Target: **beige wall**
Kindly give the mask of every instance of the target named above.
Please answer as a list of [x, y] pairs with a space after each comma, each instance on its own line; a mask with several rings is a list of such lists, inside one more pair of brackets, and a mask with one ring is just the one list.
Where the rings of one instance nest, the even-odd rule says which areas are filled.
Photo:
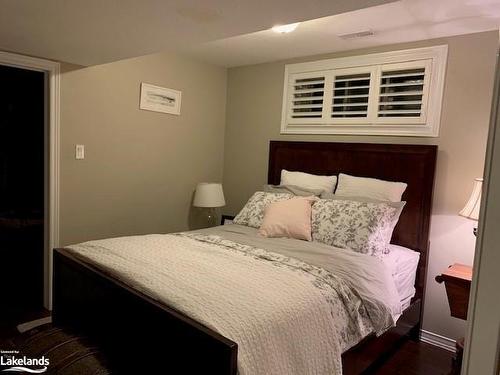
[[[498, 32], [490, 32], [463, 36], [319, 56], [234, 68], [228, 71], [227, 105], [224, 168], [224, 187], [228, 204], [224, 211], [229, 214], [236, 214], [251, 194], [265, 183], [267, 174], [268, 144], [271, 139], [320, 141], [438, 144], [439, 150], [431, 232], [431, 249], [429, 262], [424, 319], [424, 329], [453, 339], [464, 335], [465, 322], [450, 317], [444, 287], [434, 282], [434, 277], [452, 262], [472, 264], [474, 241], [472, 230], [474, 223], [457, 215], [470, 194], [473, 179], [482, 175], [487, 134]], [[424, 138], [349, 136], [327, 136], [279, 135], [280, 128], [284, 67], [285, 63], [316, 60], [316, 59], [427, 46], [448, 43], [449, 53], [440, 134], [440, 138]]]
[[[187, 229], [192, 220], [190, 205], [193, 191], [199, 181], [222, 181], [223, 163], [226, 91], [226, 69], [216, 67], [171, 54], [156, 54], [93, 67], [83, 68], [63, 64], [61, 95], [61, 245], [98, 238], [145, 233], [160, 233]], [[181, 116], [138, 110], [141, 81], [182, 91]], [[86, 160], [75, 160], [75, 144], [85, 144]]]

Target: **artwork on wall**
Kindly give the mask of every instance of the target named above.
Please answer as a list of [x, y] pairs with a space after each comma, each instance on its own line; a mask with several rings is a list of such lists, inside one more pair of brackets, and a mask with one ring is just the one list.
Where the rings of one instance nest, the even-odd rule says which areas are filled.
[[181, 92], [176, 90], [161, 87], [145, 83], [141, 83], [140, 109], [171, 114], [180, 115], [181, 99]]

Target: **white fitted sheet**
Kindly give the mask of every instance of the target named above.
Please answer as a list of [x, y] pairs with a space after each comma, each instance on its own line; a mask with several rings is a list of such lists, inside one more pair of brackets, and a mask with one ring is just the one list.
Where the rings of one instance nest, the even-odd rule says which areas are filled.
[[[383, 256], [382, 260], [387, 267], [388, 267], [393, 278], [399, 295], [402, 302], [404, 302], [409, 305], [409, 302], [415, 294], [415, 282], [420, 254], [417, 252], [407, 248], [396, 245], [390, 245], [390, 253]], [[407, 306], [403, 306], [405, 309]]]

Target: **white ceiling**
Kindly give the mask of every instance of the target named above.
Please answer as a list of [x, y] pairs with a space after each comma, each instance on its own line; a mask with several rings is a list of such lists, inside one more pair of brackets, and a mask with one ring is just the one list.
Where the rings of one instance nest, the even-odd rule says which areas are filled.
[[[443, 37], [498, 29], [500, 25], [500, 0], [404, 0], [304, 22], [293, 32], [288, 34], [277, 34], [269, 30], [234, 37], [186, 48], [186, 51], [203, 60], [228, 67], [274, 61], [282, 59], [324, 53], [341, 51], [381, 45]], [[361, 31], [371, 29], [376, 35], [352, 40], [342, 40], [336, 35]]]
[[[210, 41], [265, 30], [276, 24], [283, 24], [318, 18], [390, 2], [395, 0], [168, 0], [0, 0], [0, 50], [14, 52], [84, 65], [93, 65], [167, 50], [182, 49]], [[232, 52], [226, 51], [231, 63], [214, 59], [223, 65], [233, 65], [236, 61]], [[215, 44], [214, 49], [202, 47], [209, 59], [219, 47]], [[231, 49], [236, 52], [238, 43], [235, 39], [231, 44]], [[257, 53], [250, 61], [266, 59]], [[246, 63], [242, 59], [236, 63]], [[272, 58], [280, 57], [274, 54]]]

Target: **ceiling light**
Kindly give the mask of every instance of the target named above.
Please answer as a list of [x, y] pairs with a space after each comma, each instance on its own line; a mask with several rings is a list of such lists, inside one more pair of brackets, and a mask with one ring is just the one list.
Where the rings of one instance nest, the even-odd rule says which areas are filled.
[[277, 25], [273, 27], [272, 26], [272, 31], [276, 32], [277, 33], [289, 33], [295, 30], [300, 23], [301, 22], [296, 22], [298, 23], [294, 23], [285, 25]]

